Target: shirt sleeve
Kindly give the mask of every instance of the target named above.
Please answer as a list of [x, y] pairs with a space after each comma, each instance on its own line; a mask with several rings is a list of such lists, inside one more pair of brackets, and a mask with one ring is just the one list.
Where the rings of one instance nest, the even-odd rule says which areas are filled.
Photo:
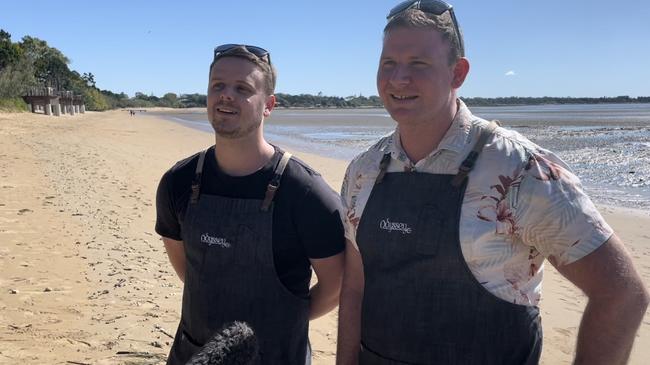
[[296, 206], [294, 217], [296, 228], [304, 247], [307, 256], [314, 259], [325, 258], [341, 253], [345, 249], [344, 232], [341, 215], [343, 210], [337, 193], [330, 188], [321, 176], [315, 176], [303, 199]]
[[164, 174], [159, 183], [156, 195], [156, 220], [155, 229], [158, 234], [164, 237], [176, 240], [182, 240], [181, 235], [181, 229], [176, 210], [174, 205], [172, 179], [171, 169]]
[[356, 226], [352, 223], [352, 219], [354, 215], [353, 209], [353, 205], [351, 199], [351, 190], [349, 185], [351, 178], [352, 162], [347, 168], [344, 177], [341, 188], [341, 195], [340, 195], [342, 207], [342, 217], [344, 226], [345, 234], [345, 238], [356, 246]]
[[607, 224], [583, 189], [581, 182], [565, 163], [551, 152], [540, 148], [530, 153], [523, 174], [519, 190], [515, 213], [517, 229], [523, 242], [534, 247], [552, 263], [561, 266], [574, 262], [589, 254], [606, 242], [613, 233], [612, 228]]

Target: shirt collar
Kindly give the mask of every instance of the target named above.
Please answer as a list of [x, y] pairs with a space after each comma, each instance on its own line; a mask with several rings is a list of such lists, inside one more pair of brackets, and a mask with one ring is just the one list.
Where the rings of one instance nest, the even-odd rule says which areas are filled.
[[[458, 154], [462, 153], [465, 149], [470, 148], [470, 133], [474, 116], [461, 99], [457, 99], [458, 109], [450, 127], [436, 149], [431, 152], [425, 159], [427, 159], [442, 150], [446, 150]], [[401, 145], [399, 127], [396, 127], [392, 137], [382, 150], [385, 153], [391, 153], [393, 158], [409, 164], [411, 163]]]

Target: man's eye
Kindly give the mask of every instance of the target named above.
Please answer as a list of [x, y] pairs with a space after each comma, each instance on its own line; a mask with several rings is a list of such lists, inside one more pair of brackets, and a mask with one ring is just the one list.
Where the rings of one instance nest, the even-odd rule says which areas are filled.
[[223, 83], [215, 83], [214, 85], [213, 83], [212, 89], [215, 90], [219, 90], [223, 89]]

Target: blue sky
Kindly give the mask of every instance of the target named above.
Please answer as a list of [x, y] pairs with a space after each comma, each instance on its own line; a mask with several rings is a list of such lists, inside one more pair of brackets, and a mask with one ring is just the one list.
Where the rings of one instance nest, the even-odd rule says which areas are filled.
[[[261, 1], [165, 1], [119, 0], [94, 2], [71, 0], [60, 2], [23, 0], [19, 1], [4, 1], [0, 7], [0, 27], [12, 34], [12, 41], [18, 41], [25, 35], [41, 38], [65, 53], [71, 60], [70, 67], [80, 73], [92, 72], [99, 88], [135, 95], [136, 91], [160, 96], [167, 92], [184, 93], [205, 93], [208, 68], [215, 45], [226, 43], [249, 43], [267, 48], [279, 73], [277, 91], [291, 94], [306, 93], [343, 96], [356, 95], [376, 95], [375, 76], [386, 13], [398, 0]], [[460, 95], [471, 97], [522, 96], [650, 96], [650, 2], [626, 0], [616, 2], [596, 0], [538, 1], [480, 1], [459, 0], [452, 2], [465, 36], [466, 52], [471, 64], [470, 73]]]

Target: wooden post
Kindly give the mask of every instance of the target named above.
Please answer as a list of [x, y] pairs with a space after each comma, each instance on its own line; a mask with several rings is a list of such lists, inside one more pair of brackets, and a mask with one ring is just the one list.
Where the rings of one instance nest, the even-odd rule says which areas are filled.
[[56, 116], [60, 116], [61, 114], [61, 108], [60, 104], [56, 104], [52, 105], [54, 106], [54, 115]]
[[45, 115], [52, 115], [52, 111], [51, 104], [47, 103], [45, 105]]
[[81, 107], [81, 113], [84, 114], [85, 112], [85, 104], [82, 104]]

